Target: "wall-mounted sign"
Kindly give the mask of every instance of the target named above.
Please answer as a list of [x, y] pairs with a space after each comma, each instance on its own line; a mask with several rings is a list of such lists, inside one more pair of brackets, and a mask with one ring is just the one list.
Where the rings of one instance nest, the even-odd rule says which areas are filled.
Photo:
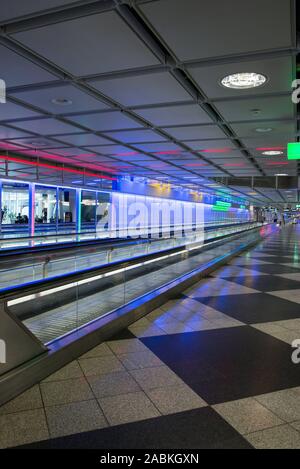
[[217, 211], [223, 211], [225, 212], [229, 210], [229, 207], [230, 209], [232, 205], [233, 204], [218, 200], [217, 200], [215, 204], [214, 206], [213, 204], [212, 210]]
[[296, 160], [300, 159], [300, 143], [296, 142], [298, 143], [288, 143], [287, 150], [287, 156], [288, 160]]

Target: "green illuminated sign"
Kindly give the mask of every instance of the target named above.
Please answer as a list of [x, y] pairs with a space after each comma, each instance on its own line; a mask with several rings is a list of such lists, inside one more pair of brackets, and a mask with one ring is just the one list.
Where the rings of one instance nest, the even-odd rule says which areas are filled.
[[228, 208], [224, 207], [217, 206], [213, 206], [212, 209], [214, 211], [218, 211], [227, 212], [228, 210]]
[[296, 160], [300, 159], [300, 143], [288, 143], [287, 150], [287, 156], [288, 160]]
[[217, 211], [228, 211], [232, 204], [227, 202], [220, 201], [216, 201], [216, 203], [217, 204], [213, 205], [212, 210]]

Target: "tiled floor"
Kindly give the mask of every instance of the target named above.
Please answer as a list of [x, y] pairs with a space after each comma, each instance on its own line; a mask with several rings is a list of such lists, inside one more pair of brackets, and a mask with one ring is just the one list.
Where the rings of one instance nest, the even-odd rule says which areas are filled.
[[246, 254], [236, 258], [230, 263], [186, 291], [178, 298], [153, 311], [107, 343], [103, 343], [0, 409], [0, 447], [25, 446], [38, 448], [300, 448], [300, 365], [292, 362], [292, 341], [300, 338], [300, 266], [298, 259], [300, 232], [297, 226], [286, 228]]

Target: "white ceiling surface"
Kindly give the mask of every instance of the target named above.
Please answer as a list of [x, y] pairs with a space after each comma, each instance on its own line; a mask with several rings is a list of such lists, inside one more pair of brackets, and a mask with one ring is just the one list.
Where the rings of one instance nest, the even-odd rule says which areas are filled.
[[[121, 16], [113, 1], [109, 10], [88, 15], [84, 9], [74, 17], [68, 15], [77, 7], [105, 3], [94, 0], [12, 0], [1, 5], [0, 24], [8, 26], [5, 39], [0, 41], [1, 77], [7, 82], [8, 103], [0, 106], [0, 139], [24, 151], [33, 145], [46, 156], [68, 158], [71, 163], [85, 167], [91, 163], [114, 173], [168, 178], [171, 182], [193, 183], [192, 177], [273, 175], [277, 173], [297, 174], [297, 163], [286, 161], [286, 154], [275, 158], [263, 156], [257, 148], [285, 146], [296, 138], [296, 108], [291, 101], [291, 83], [295, 73], [295, 58], [291, 52], [295, 46], [293, 0], [255, 0], [251, 2], [208, 0], [138, 0], [130, 7], [151, 32], [156, 42], [168, 52], [177, 67], [198, 92], [197, 99], [184, 81], [179, 80], [172, 66], [156, 53], [150, 42]], [[242, 91], [223, 88], [219, 81], [226, 75], [242, 71], [263, 73], [268, 79], [265, 85], [256, 89]], [[273, 130], [263, 135], [255, 129], [268, 127]], [[54, 104], [57, 99], [69, 99], [68, 105]]]

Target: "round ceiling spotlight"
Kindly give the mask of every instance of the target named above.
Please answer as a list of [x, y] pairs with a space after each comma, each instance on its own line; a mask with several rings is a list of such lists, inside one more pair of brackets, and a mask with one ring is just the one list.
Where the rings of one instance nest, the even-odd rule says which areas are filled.
[[240, 73], [237, 73], [230, 75], [224, 77], [221, 81], [222, 86], [233, 89], [241, 90], [254, 88], [259, 87], [265, 84], [267, 80], [267, 77], [263, 75], [258, 73], [248, 72], [244, 72]]
[[262, 154], [266, 156], [276, 156], [283, 155], [283, 151], [275, 150], [266, 150], [268, 151], [263, 151]]
[[55, 98], [51, 100], [52, 103], [56, 105], [65, 106], [67, 106], [72, 105], [73, 101], [67, 98]]

